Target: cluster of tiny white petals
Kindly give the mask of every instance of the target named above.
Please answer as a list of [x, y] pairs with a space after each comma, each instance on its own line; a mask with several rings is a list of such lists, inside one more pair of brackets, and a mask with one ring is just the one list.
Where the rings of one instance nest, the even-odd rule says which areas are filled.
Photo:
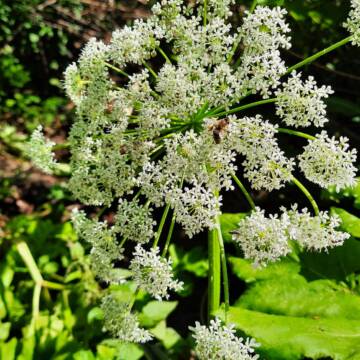
[[276, 88], [279, 84], [280, 77], [287, 71], [284, 62], [281, 58], [279, 49], [289, 49], [291, 46], [290, 39], [287, 35], [290, 31], [289, 27], [285, 21], [286, 10], [279, 7], [271, 8], [258, 6], [253, 13], [247, 12], [242, 26], [240, 30], [241, 39], [244, 45], [244, 50], [241, 65], [238, 71], [242, 82], [246, 83], [249, 91], [254, 92], [260, 92], [264, 97], [268, 97], [271, 93], [271, 89]]
[[123, 341], [127, 342], [144, 343], [150, 341], [152, 338], [151, 334], [146, 329], [140, 328], [138, 319], [136, 314], [130, 312], [128, 303], [120, 301], [113, 295], [107, 295], [102, 299], [101, 308], [104, 314], [104, 330], [108, 331], [115, 337]]
[[130, 265], [130, 269], [132, 272], [133, 279], [140, 288], [147, 292], [155, 298], [160, 301], [164, 298], [169, 298], [168, 290], [180, 291], [183, 287], [183, 283], [173, 279], [173, 275], [171, 265], [171, 260], [159, 256], [159, 248], [153, 248], [148, 251], [145, 250], [138, 244], [135, 249]]
[[348, 233], [337, 230], [341, 222], [337, 215], [331, 215], [327, 212], [321, 212], [313, 217], [305, 207], [299, 212], [296, 204], [289, 210], [282, 207], [280, 216], [276, 214], [266, 217], [263, 210], [257, 208], [247, 217], [240, 221], [238, 229], [233, 232], [233, 239], [240, 247], [243, 250], [245, 258], [252, 260], [255, 266], [266, 266], [267, 263], [275, 261], [279, 258], [288, 254], [291, 250], [288, 244], [288, 240], [296, 241], [304, 249], [319, 251], [342, 245], [344, 241], [350, 237]]
[[43, 133], [41, 124], [32, 134], [29, 142], [27, 148], [27, 154], [34, 164], [42, 170], [47, 173], [52, 173], [56, 164], [52, 150], [55, 143], [46, 139]]
[[326, 249], [342, 245], [344, 241], [350, 237], [348, 233], [336, 230], [342, 222], [336, 214], [330, 215], [326, 212], [320, 212], [318, 216], [311, 216], [311, 215], [306, 208], [299, 212], [297, 210], [297, 206], [295, 205], [288, 211], [282, 210], [289, 216], [290, 224], [287, 230], [290, 238], [298, 242], [303, 247], [310, 250], [320, 251]]
[[120, 261], [123, 257], [122, 253], [123, 251], [116, 242], [115, 235], [115, 227], [110, 228], [106, 222], [97, 221], [88, 219], [84, 211], [79, 211], [76, 207], [72, 212], [72, 217], [71, 217], [74, 228], [78, 236], [88, 242], [92, 246], [90, 254], [91, 267], [96, 276], [105, 282], [114, 283], [120, 283], [124, 281], [123, 277], [119, 275], [117, 270], [113, 264], [116, 261]]
[[169, 203], [174, 208], [174, 212], [176, 217], [176, 221], [182, 224], [185, 232], [190, 237], [207, 228], [212, 229], [215, 225], [214, 220], [220, 213], [221, 197], [216, 197], [212, 191], [203, 187], [200, 184], [196, 183], [190, 188], [186, 186], [181, 192], [179, 188], [174, 189], [174, 191], [169, 193]]
[[275, 189], [280, 189], [284, 184], [290, 180], [294, 165], [294, 159], [288, 159], [278, 145], [275, 135], [277, 132], [277, 127], [264, 120], [260, 115], [253, 117], [246, 117], [239, 119], [233, 116], [229, 118], [230, 125], [229, 132], [229, 138], [230, 146], [238, 152], [246, 157], [243, 163], [245, 175], [249, 180], [253, 188], [258, 190], [263, 189], [271, 191]]
[[348, 19], [344, 25], [347, 30], [352, 34], [352, 44], [355, 45], [360, 46], [360, 0], [351, 0], [351, 10], [349, 14], [349, 18]]
[[210, 321], [209, 327], [202, 325], [198, 322], [195, 323], [195, 327], [188, 328], [193, 332], [193, 338], [195, 339], [196, 345], [195, 350], [196, 354], [200, 360], [235, 360], [233, 359], [242, 360], [255, 360], [259, 358], [254, 349], [260, 345], [253, 339], [248, 338], [245, 340], [236, 336], [235, 326], [231, 325], [222, 325], [220, 319], [216, 318]]
[[279, 218], [276, 214], [266, 218], [264, 210], [257, 208], [251, 213], [251, 215], [241, 220], [239, 224], [239, 229], [233, 232], [233, 240], [239, 245], [243, 252], [245, 258], [253, 261], [255, 266], [265, 266], [267, 263], [276, 261], [281, 257], [287, 255], [291, 250], [288, 244], [288, 237], [286, 231], [289, 223], [285, 217]]
[[283, 122], [290, 126], [299, 127], [306, 127], [312, 125], [318, 127], [322, 127], [328, 120], [326, 116], [326, 105], [323, 100], [333, 93], [331, 87], [327, 86], [318, 87], [313, 77], [311, 75], [304, 83], [301, 79], [301, 74], [293, 72], [287, 82], [282, 85], [282, 89], [276, 91], [276, 112]]
[[147, 206], [143, 206], [134, 201], [130, 202], [124, 199], [120, 199], [118, 209], [115, 218], [115, 226], [118, 232], [124, 238], [135, 241], [139, 243], [147, 243], [152, 238], [154, 234], [153, 227], [156, 223], [152, 217], [152, 213], [151, 209]]
[[344, 137], [340, 137], [338, 141], [334, 137], [330, 138], [324, 130], [317, 135], [315, 140], [309, 140], [309, 144], [305, 147], [303, 152], [299, 157], [299, 166], [308, 179], [324, 188], [335, 186], [338, 192], [341, 189], [355, 184], [355, 178], [357, 169], [354, 165], [357, 157], [357, 153], [356, 149], [349, 149], [348, 139]]

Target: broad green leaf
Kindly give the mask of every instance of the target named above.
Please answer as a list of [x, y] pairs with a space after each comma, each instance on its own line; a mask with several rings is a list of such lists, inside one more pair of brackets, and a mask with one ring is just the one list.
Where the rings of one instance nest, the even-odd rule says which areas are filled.
[[95, 360], [95, 356], [93, 354], [90, 350], [81, 350], [72, 355], [74, 359], [75, 360]]
[[224, 241], [229, 243], [232, 239], [231, 231], [236, 230], [240, 221], [241, 220], [247, 216], [247, 214], [245, 213], [224, 213], [220, 215], [220, 217], [221, 229]]
[[360, 320], [360, 297], [352, 293], [349, 289], [344, 286], [338, 285], [333, 281], [329, 280], [319, 280], [307, 282], [305, 278], [299, 275], [294, 275], [290, 277], [286, 276], [276, 276], [271, 279], [257, 282], [238, 299], [235, 306], [266, 313], [290, 316], [314, 318], [333, 317], [337, 317], [345, 319]]
[[5, 323], [0, 323], [0, 341], [6, 341], [8, 337], [10, 332], [11, 324], [10, 322], [3, 322]]
[[360, 219], [354, 215], [341, 208], [332, 207], [331, 210], [331, 214], [336, 214], [340, 217], [342, 221], [341, 225], [341, 229], [347, 232], [351, 235], [355, 237], [360, 238]]
[[167, 327], [166, 325], [166, 321], [161, 321], [155, 327], [150, 330], [153, 335], [162, 342], [165, 348], [168, 349], [172, 348], [177, 342], [181, 341], [181, 336], [172, 328]]
[[[231, 307], [228, 313], [227, 321], [234, 324], [240, 330], [248, 336], [255, 338], [261, 345], [258, 351], [262, 356], [268, 360], [299, 360], [305, 357], [313, 359], [318, 359], [329, 357], [334, 360], [353, 360], [360, 359], [360, 321], [338, 318], [324, 318], [316, 319], [267, 314], [236, 307]], [[224, 320], [224, 310], [219, 310], [216, 315]]]
[[16, 354], [16, 350], [17, 344], [18, 342], [16, 338], [12, 338], [11, 340], [6, 343], [1, 343], [0, 346], [0, 360], [15, 360]]
[[140, 345], [132, 343], [125, 343], [119, 340], [113, 339], [108, 339], [103, 341], [97, 346], [98, 356], [99, 360], [109, 360], [113, 359], [105, 356], [108, 354], [113, 354], [108, 350], [114, 349], [115, 360], [137, 360], [141, 359], [144, 353]]
[[360, 178], [356, 178], [356, 185], [353, 187], [348, 187], [338, 192], [336, 191], [336, 187], [331, 187], [326, 191], [323, 192], [323, 198], [328, 199], [336, 202], [339, 203], [341, 199], [346, 198], [353, 198], [354, 200], [354, 207], [359, 209], [360, 207]]
[[178, 301], [151, 301], [144, 306], [139, 316], [139, 320], [142, 326], [149, 327], [153, 327], [159, 322], [166, 319], [169, 314], [176, 308]]
[[233, 272], [236, 276], [247, 283], [251, 283], [258, 280], [263, 280], [275, 277], [284, 276], [289, 276], [300, 272], [300, 264], [291, 259], [287, 259], [270, 264], [263, 268], [256, 268], [252, 265], [250, 261], [241, 258], [235, 257], [229, 257], [228, 261], [229, 261]]
[[35, 336], [30, 336], [28, 337], [24, 337], [22, 343], [21, 353], [18, 355], [16, 359], [19, 360], [33, 360], [34, 356], [34, 353], [36, 344], [36, 340]]

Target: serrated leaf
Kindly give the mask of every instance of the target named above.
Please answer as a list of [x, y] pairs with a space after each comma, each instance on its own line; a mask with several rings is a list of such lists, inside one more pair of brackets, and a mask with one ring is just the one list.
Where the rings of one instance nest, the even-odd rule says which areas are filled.
[[[338, 318], [324, 318], [316, 319], [267, 314], [231, 306], [227, 316], [228, 323], [233, 323], [236, 327], [247, 335], [256, 339], [261, 345], [258, 352], [268, 360], [299, 360], [305, 358], [318, 359], [329, 357], [334, 360], [354, 360], [360, 358], [360, 321]], [[215, 314], [224, 320], [224, 311], [220, 310]]]
[[145, 305], [139, 315], [139, 320], [141, 325], [147, 327], [153, 327], [159, 322], [166, 319], [169, 314], [175, 309], [178, 303], [177, 301], [151, 301]]
[[232, 241], [232, 236], [231, 232], [237, 229], [240, 221], [241, 220], [247, 216], [247, 214], [245, 213], [224, 213], [220, 215], [220, 219], [221, 229], [224, 241], [228, 242]]

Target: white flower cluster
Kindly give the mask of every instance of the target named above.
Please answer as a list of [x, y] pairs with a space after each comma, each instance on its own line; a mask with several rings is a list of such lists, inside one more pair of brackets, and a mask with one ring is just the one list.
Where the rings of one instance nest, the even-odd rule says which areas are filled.
[[120, 261], [123, 257], [122, 253], [123, 251], [118, 245], [116, 241], [114, 228], [109, 228], [107, 223], [88, 219], [83, 211], [79, 211], [78, 209], [74, 209], [72, 213], [72, 222], [75, 230], [78, 236], [88, 242], [92, 247], [90, 254], [91, 267], [96, 276], [105, 282], [114, 283], [120, 283], [125, 280], [117, 273], [117, 269], [112, 265], [116, 261]]
[[290, 225], [287, 231], [291, 239], [297, 241], [300, 245], [309, 250], [320, 251], [329, 248], [342, 245], [344, 241], [351, 236], [347, 233], [335, 230], [340, 226], [341, 222], [340, 218], [335, 214], [330, 216], [327, 212], [320, 212], [318, 216], [313, 217], [306, 208], [299, 212], [297, 211], [297, 207], [295, 204], [290, 211], [285, 212], [289, 217]]
[[326, 99], [329, 95], [333, 93], [332, 89], [328, 86], [317, 87], [316, 82], [311, 75], [304, 83], [301, 79], [301, 74], [293, 72], [287, 82], [282, 85], [282, 89], [276, 91], [275, 94], [277, 99], [276, 104], [276, 113], [287, 125], [297, 127], [306, 127], [312, 125], [318, 127], [322, 127], [328, 120], [326, 116], [326, 105], [322, 99]]
[[46, 139], [43, 134], [41, 124], [32, 134], [29, 142], [27, 148], [27, 155], [33, 160], [34, 164], [42, 170], [47, 173], [52, 173], [56, 164], [52, 150], [55, 143]]
[[233, 116], [229, 117], [230, 123], [230, 131], [229, 140], [232, 147], [239, 153], [245, 156], [246, 160], [243, 163], [245, 175], [250, 181], [254, 189], [265, 189], [271, 191], [275, 189], [280, 189], [285, 183], [291, 179], [291, 175], [294, 165], [294, 160], [286, 157], [283, 151], [279, 147], [275, 135], [277, 132], [277, 127], [264, 120], [260, 115], [253, 117], [246, 117], [239, 119]]
[[299, 157], [299, 164], [300, 168], [309, 180], [325, 188], [332, 186], [336, 187], [337, 191], [345, 187], [354, 185], [357, 170], [354, 164], [357, 157], [357, 153], [356, 149], [349, 149], [348, 139], [342, 136], [338, 141], [334, 137], [330, 138], [324, 130], [317, 135], [315, 140], [309, 140], [309, 144], [305, 147], [303, 152]]
[[113, 295], [107, 295], [102, 299], [101, 308], [104, 314], [104, 329], [110, 332], [113, 336], [118, 338], [121, 340], [128, 342], [144, 343], [151, 340], [152, 338], [151, 334], [146, 330], [139, 327], [139, 322], [137, 316], [130, 312], [130, 307], [128, 303], [119, 300]]
[[223, 326], [218, 318], [215, 319], [210, 321], [209, 327], [204, 326], [197, 322], [195, 323], [195, 327], [190, 327], [190, 329], [193, 333], [193, 337], [196, 342], [195, 352], [200, 360], [235, 360], [233, 359], [242, 360], [255, 360], [260, 357], [254, 353], [254, 348], [260, 345], [253, 339], [248, 339], [238, 338], [235, 334], [235, 330], [233, 325]]
[[171, 265], [171, 261], [159, 256], [159, 248], [153, 248], [148, 251], [144, 250], [140, 245], [137, 245], [130, 265], [130, 269], [132, 272], [133, 279], [139, 287], [150, 294], [155, 298], [160, 301], [164, 298], [169, 298], [168, 290], [180, 291], [183, 287], [183, 283], [173, 279], [173, 275]]
[[130, 202], [122, 198], [119, 202], [118, 210], [115, 219], [115, 227], [119, 234], [124, 238], [135, 241], [139, 243], [147, 243], [154, 236], [153, 227], [157, 223], [152, 219], [151, 209], [147, 206], [143, 206], [133, 201]]
[[351, 10], [349, 14], [349, 18], [348, 19], [344, 25], [347, 30], [352, 34], [352, 44], [355, 45], [360, 46], [360, 0], [351, 0]]
[[344, 232], [336, 230], [341, 223], [340, 218], [336, 215], [330, 215], [326, 212], [321, 212], [316, 216], [312, 216], [305, 207], [300, 213], [297, 209], [296, 203], [289, 211], [282, 207], [282, 216], [274, 215], [266, 217], [264, 211], [258, 208], [253, 211], [251, 215], [241, 220], [239, 224], [239, 229], [233, 232], [233, 239], [241, 248], [244, 254], [244, 257], [253, 261], [255, 266], [266, 266], [267, 263], [277, 261], [280, 257], [285, 256], [291, 251], [288, 240], [298, 241], [299, 245], [306, 249], [319, 251], [341, 245], [350, 235]]
[[[302, 82], [299, 74], [294, 73], [280, 90], [280, 78], [288, 71], [279, 51], [290, 48], [289, 27], [285, 21], [286, 11], [278, 7], [257, 6], [254, 11], [245, 13], [242, 25], [236, 30], [228, 20], [234, 0], [201, 0], [186, 2], [179, 0], [161, 0], [154, 5], [152, 17], [114, 31], [108, 44], [92, 38], [82, 51], [78, 61], [66, 68], [64, 88], [75, 105], [77, 116], [70, 133], [72, 176], [68, 186], [76, 198], [86, 205], [109, 207], [118, 202], [115, 224], [111, 227], [105, 222], [87, 219], [83, 211], [73, 215], [76, 232], [92, 245], [91, 256], [94, 270], [101, 279], [111, 283], [122, 281], [113, 265], [122, 259], [122, 251], [116, 237], [137, 242], [130, 268], [137, 285], [157, 299], [167, 298], [169, 290], [181, 290], [182, 283], [173, 279], [170, 261], [160, 256], [158, 247], [147, 251], [141, 246], [154, 238], [153, 208], [168, 206], [189, 237], [205, 229], [214, 227], [214, 219], [220, 214], [222, 199], [219, 192], [233, 189], [232, 179], [238, 170], [236, 162], [240, 155], [244, 175], [255, 190], [274, 190], [282, 188], [292, 177], [295, 167], [295, 160], [286, 156], [277, 141], [278, 127], [259, 116], [227, 116], [239, 110], [237, 104], [248, 94], [257, 94], [265, 98], [275, 94], [275, 98], [260, 103], [276, 102], [277, 115], [290, 127], [323, 126], [326, 121], [324, 100], [332, 93], [330, 87], [318, 87], [312, 77]], [[259, 208], [240, 223], [240, 230], [234, 234], [234, 239], [242, 248], [246, 258], [252, 259], [260, 266], [289, 253], [288, 239], [296, 240], [305, 248], [319, 250], [340, 244], [347, 238], [347, 234], [336, 231], [340, 220], [323, 212], [313, 218], [305, 209], [300, 213], [294, 208], [279, 215], [267, 217]], [[356, 151], [348, 149], [347, 139], [335, 140], [323, 132], [307, 145], [299, 158], [300, 168], [308, 179], [324, 187], [335, 185], [338, 189], [354, 184]], [[250, 344], [235, 338], [233, 328], [222, 327], [217, 319], [209, 329], [196, 325], [197, 353], [204, 359], [255, 359]], [[149, 334], [138, 327], [137, 319], [124, 304], [119, 307], [113, 298], [106, 298], [103, 305], [108, 330], [121, 339], [140, 342], [150, 339]], [[30, 154], [38, 165], [50, 171], [54, 164], [50, 143], [46, 142], [38, 128], [32, 136]], [[347, 26], [358, 43], [359, 0], [353, 0], [353, 9]]]
[[248, 13], [239, 32], [242, 41], [244, 45], [244, 52], [238, 71], [243, 81], [247, 84], [248, 90], [254, 93], [259, 92], [266, 98], [271, 94], [271, 90], [277, 87], [280, 83], [280, 78], [286, 71], [286, 67], [284, 62], [281, 58], [279, 49], [288, 49], [291, 47], [290, 38], [286, 35], [291, 31], [284, 19], [287, 12], [279, 7], [270, 8], [258, 6], [253, 13]]
[[254, 261], [254, 266], [266, 265], [266, 263], [276, 261], [281, 257], [287, 255], [291, 250], [288, 245], [288, 239], [286, 231], [289, 224], [286, 218], [279, 218], [276, 214], [266, 218], [264, 210], [257, 208], [252, 214], [239, 222], [239, 230], [234, 231], [233, 239], [241, 248], [246, 259], [250, 259]]

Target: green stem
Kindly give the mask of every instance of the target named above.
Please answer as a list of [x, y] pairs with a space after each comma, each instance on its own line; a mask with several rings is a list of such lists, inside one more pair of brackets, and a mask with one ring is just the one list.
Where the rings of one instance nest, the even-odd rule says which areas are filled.
[[43, 278], [39, 269], [38, 268], [36, 263], [26, 242], [25, 241], [21, 241], [17, 243], [16, 244], [16, 248], [18, 252], [25, 264], [29, 270], [31, 276], [35, 283], [36, 284], [42, 286], [43, 280]]
[[277, 100], [277, 98], [270, 98], [272, 99], [268, 99], [262, 100], [244, 105], [231, 109], [227, 111], [222, 112], [213, 114], [213, 115], [218, 117], [233, 114], [244, 110], [262, 105], [271, 103], [275, 103]]
[[107, 62], [105, 63], [108, 68], [110, 68], [115, 71], [128, 78], [130, 77], [130, 75], [126, 73], [126, 72], [115, 66]]
[[147, 63], [148, 62], [144, 62], [143, 64], [145, 67], [156, 80], [158, 76], [155, 72]]
[[40, 308], [40, 302], [41, 290], [42, 288], [40, 284], [35, 284], [33, 292], [32, 305], [32, 318], [31, 323], [34, 330], [36, 329], [36, 322], [39, 316]]
[[223, 289], [224, 293], [225, 311], [225, 324], [227, 321], [227, 314], [229, 310], [229, 283], [228, 279], [227, 266], [225, 250], [220, 223], [219, 216], [217, 216], [216, 219], [216, 228], [218, 241], [220, 250], [221, 264], [222, 271]]
[[167, 204], [165, 208], [161, 219], [160, 222], [156, 235], [153, 245], [153, 248], [157, 247], [157, 245], [161, 236], [162, 231], [168, 214], [170, 208], [170, 204]]
[[65, 285], [49, 281], [45, 280], [43, 280], [42, 285], [43, 287], [56, 290], [63, 290], [67, 287]]
[[319, 208], [315, 200], [308, 190], [306, 188], [298, 179], [293, 176], [292, 175], [292, 180], [295, 185], [302, 191], [307, 198], [311, 204], [314, 210], [315, 215], [318, 216], [319, 214]]
[[165, 257], [167, 254], [168, 250], [171, 240], [175, 224], [176, 218], [175, 213], [173, 213], [169, 230], [167, 237], [162, 253], [162, 257]]
[[163, 50], [159, 47], [157, 47], [157, 49], [159, 52], [163, 57], [167, 63], [172, 64], [171, 60], [170, 59]]
[[297, 69], [313, 62], [319, 58], [340, 47], [350, 42], [353, 38], [353, 36], [349, 36], [334, 44], [322, 50], [311, 56], [296, 64], [287, 69], [286, 75]]
[[283, 133], [300, 137], [310, 140], [314, 140], [317, 138], [309, 134], [302, 132], [296, 131], [289, 129], [283, 128], [279, 128], [276, 130], [280, 133]]
[[221, 280], [220, 250], [219, 242], [217, 238], [217, 229], [213, 229], [209, 230], [208, 237], [208, 259], [209, 263], [208, 282], [208, 322], [210, 321], [214, 312], [219, 308], [220, 304]]
[[207, 22], [207, 0], [204, 0], [204, 5], [203, 20], [203, 25], [206, 26]]
[[247, 191], [245, 187], [237, 176], [233, 173], [232, 172], [232, 177], [235, 182], [239, 188], [242, 192], [252, 209], [254, 210], [256, 206], [248, 191]]
[[257, 1], [259, 0], [253, 0], [252, 4], [249, 10], [250, 12], [251, 13], [252, 13], [257, 5]]

